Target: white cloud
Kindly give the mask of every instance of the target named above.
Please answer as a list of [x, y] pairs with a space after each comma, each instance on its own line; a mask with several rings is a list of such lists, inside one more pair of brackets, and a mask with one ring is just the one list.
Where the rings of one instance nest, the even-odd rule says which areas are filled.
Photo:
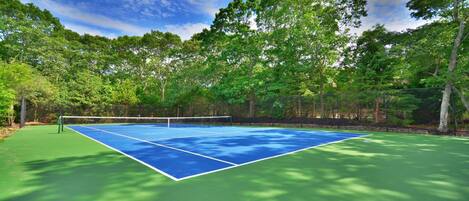
[[171, 2], [172, 1], [166, 0], [160, 0], [160, 2], [163, 6], [168, 7], [170, 7], [172, 5]]
[[369, 0], [367, 6], [368, 16], [361, 19], [363, 24], [358, 28], [352, 29], [351, 32], [355, 34], [360, 35], [362, 32], [371, 28], [377, 24], [383, 24], [388, 30], [393, 31], [399, 32], [404, 31], [407, 29], [413, 29], [430, 22], [432, 22], [427, 20], [417, 20], [410, 17], [410, 11], [406, 8], [406, 4], [407, 0]]
[[429, 23], [429, 21], [419, 20], [394, 20], [396, 21], [392, 21], [386, 24], [386, 28], [389, 30], [394, 31], [404, 31], [407, 29], [414, 29], [425, 24]]
[[[194, 13], [215, 16], [215, 12], [216, 14], [220, 8], [226, 6], [227, 1], [223, 0], [178, 0], [180, 1], [172, 0], [123, 0], [122, 3], [123, 7], [146, 16], [161, 17], [163, 18], [176, 16], [182, 13]], [[150, 16], [149, 13], [153, 13]]]
[[187, 0], [188, 3], [196, 7], [202, 11], [202, 12], [211, 16], [215, 16], [215, 15], [218, 11], [220, 9], [219, 1], [215, 0]]
[[153, 5], [159, 1], [156, 0], [124, 0], [123, 3], [130, 6], [140, 7], [143, 6], [149, 6]]
[[159, 17], [163, 17], [163, 18], [176, 16], [182, 13], [192, 13], [203, 14], [213, 16], [218, 12], [219, 8], [225, 6], [225, 1], [221, 0], [185, 0], [181, 1], [167, 0], [123, 0], [123, 6], [135, 12], [148, 16], [149, 13], [154, 13], [150, 16]]
[[408, 0], [368, 0], [367, 3], [367, 8], [369, 12], [375, 12], [377, 11], [382, 12], [384, 11], [378, 8], [383, 7], [398, 7], [406, 4]]
[[[37, 4], [39, 4], [44, 8], [63, 16], [80, 22], [82, 23], [104, 28], [109, 29], [117, 30], [126, 34], [138, 35], [142, 35], [150, 31], [150, 28], [142, 27], [111, 18], [105, 16], [84, 12], [75, 8], [69, 7], [65, 5], [48, 0], [43, 0], [41, 1], [37, 1]], [[36, 0], [32, 0], [33, 3], [36, 3]]]
[[85, 26], [79, 25], [72, 23], [64, 23], [64, 26], [68, 29], [70, 29], [80, 34], [87, 34], [100, 36], [104, 36], [110, 38], [117, 38], [117, 35], [116, 35], [112, 33], [106, 33], [99, 30], [95, 29]]
[[179, 35], [183, 40], [187, 40], [191, 38], [191, 36], [202, 31], [205, 28], [209, 28], [210, 25], [202, 23], [186, 23], [188, 24], [176, 25], [165, 25], [165, 31], [166, 31]]
[[129, 10], [144, 16], [156, 17], [163, 18], [172, 17], [177, 10], [178, 8], [178, 4], [173, 1], [167, 0], [123, 0], [122, 5], [125, 8]]
[[[81, 34], [87, 33], [91, 35], [99, 35], [114, 38], [121, 34], [134, 35], [142, 35], [151, 31], [151, 28], [138, 26], [101, 15], [86, 12], [80, 9], [66, 5], [50, 0], [21, 0], [24, 2], [33, 3], [44, 9], [47, 9], [51, 11], [55, 14], [63, 17], [62, 22], [65, 27]], [[158, 15], [162, 17], [167, 17], [171, 13], [165, 13], [159, 10], [159, 6], [155, 6], [155, 4], [166, 7], [166, 12], [167, 10], [180, 12], [180, 9], [189, 9], [181, 7], [173, 1], [169, 0], [124, 0], [124, 7], [135, 12], [136, 10], [141, 14], [149, 16], [152, 15]], [[200, 32], [205, 28], [209, 28], [210, 24], [200, 23], [187, 23], [183, 24], [171, 24], [162, 26], [163, 31], [171, 32], [178, 35], [184, 40], [188, 40], [196, 33]], [[193, 5], [189, 7], [193, 8], [191, 12], [203, 12], [207, 14], [213, 14], [219, 9], [215, 6], [218, 1], [214, 0], [203, 1], [201, 0], [186, 0], [187, 5]], [[104, 30], [114, 30], [112, 33]], [[196, 9], [192, 7], [195, 5]]]
[[385, 21], [370, 17], [365, 17], [367, 18], [362, 18], [362, 23], [360, 27], [358, 28], [352, 29], [351, 32], [356, 34], [359, 35], [364, 31], [371, 29], [374, 25], [379, 24], [384, 24], [385, 28], [389, 30], [390, 31], [394, 31], [399, 32], [404, 31], [408, 29], [413, 29], [428, 23], [432, 21], [424, 20], [419, 20], [411, 19], [410, 17], [406, 19], [394, 19]]

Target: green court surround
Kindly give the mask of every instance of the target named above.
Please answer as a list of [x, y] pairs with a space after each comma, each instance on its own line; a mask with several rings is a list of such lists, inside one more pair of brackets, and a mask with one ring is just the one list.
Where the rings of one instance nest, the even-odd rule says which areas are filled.
[[57, 134], [57, 126], [35, 126], [22, 129], [12, 136], [0, 141], [0, 200], [71, 200], [108, 200], [117, 201], [121, 200], [206, 201], [286, 200], [291, 201], [311, 200], [338, 201], [362, 201], [465, 200], [469, 199], [469, 138], [391, 133], [363, 132], [372, 135], [366, 138], [349, 140], [344, 142], [311, 149], [294, 154], [182, 181], [174, 181], [124, 156], [67, 129], [63, 134]]

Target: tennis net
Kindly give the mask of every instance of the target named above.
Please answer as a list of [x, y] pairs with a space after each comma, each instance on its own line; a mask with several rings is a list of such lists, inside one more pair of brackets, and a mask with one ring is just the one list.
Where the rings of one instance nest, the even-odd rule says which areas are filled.
[[65, 124], [125, 124], [150, 124], [168, 128], [175, 127], [184, 127], [207, 126], [225, 124], [232, 124], [232, 116], [213, 116], [179, 117], [123, 117], [101, 116], [60, 116], [58, 119], [58, 133], [63, 132]]

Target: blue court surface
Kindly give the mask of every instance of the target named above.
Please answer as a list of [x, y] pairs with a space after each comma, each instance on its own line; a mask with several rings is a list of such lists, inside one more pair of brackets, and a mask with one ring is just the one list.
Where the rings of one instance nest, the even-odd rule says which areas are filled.
[[115, 124], [113, 125], [74, 125], [68, 127], [85, 136], [125, 155], [145, 165], [174, 180], [181, 180], [209, 173], [232, 168], [247, 164], [296, 152], [318, 146], [364, 136], [359, 134], [335, 132], [303, 130], [263, 127], [242, 127], [226, 126], [174, 125], [169, 128], [162, 124]]

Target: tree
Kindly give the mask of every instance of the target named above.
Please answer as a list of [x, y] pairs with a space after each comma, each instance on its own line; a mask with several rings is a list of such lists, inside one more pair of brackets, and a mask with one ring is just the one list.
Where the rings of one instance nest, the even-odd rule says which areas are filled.
[[381, 110], [380, 106], [383, 102], [382, 97], [383, 96], [382, 92], [392, 86], [394, 68], [394, 60], [390, 52], [394, 35], [386, 30], [383, 25], [378, 25], [369, 30], [364, 32], [359, 38], [354, 51], [355, 51], [356, 70], [354, 75], [355, 83], [362, 92], [368, 94], [368, 98], [374, 98], [374, 115], [375, 123], [379, 123], [381, 120]]
[[47, 11], [43, 11], [31, 4], [22, 5], [20, 1], [16, 0], [5, 0], [0, 6], [0, 39], [0, 57], [5, 61], [10, 61], [14, 60], [22, 63], [26, 63], [37, 69], [39, 69], [43, 75], [60, 75], [63, 65], [65, 62], [60, 52], [66, 50], [66, 41], [60, 37], [56, 37], [56, 33], [62, 31], [63, 27], [60, 23], [57, 18], [53, 17], [51, 13]]
[[166, 91], [168, 87], [169, 82], [171, 78], [179, 69], [181, 67], [179, 58], [177, 56], [178, 50], [179, 52], [182, 45], [182, 42], [179, 36], [169, 33], [165, 33], [154, 31], [149, 33], [144, 35], [142, 39], [143, 45], [147, 48], [144, 48], [145, 54], [145, 62], [146, 68], [144, 69], [146, 81], [152, 83], [156, 83], [156, 85], [159, 89], [160, 93], [160, 98], [161, 102], [165, 102], [166, 98]]
[[47, 79], [42, 76], [36, 71], [26, 64], [18, 63], [10, 63], [0, 62], [0, 79], [5, 83], [7, 87], [15, 91], [16, 96], [20, 103], [21, 110], [20, 115], [20, 127], [23, 127], [25, 125], [26, 117], [26, 101], [41, 97], [51, 96], [49, 95], [54, 92], [53, 87]]
[[62, 97], [68, 105], [67, 106], [78, 109], [82, 112], [86, 114], [92, 113], [97, 113], [100, 108], [100, 106], [104, 106], [112, 102], [112, 88], [109, 83], [100, 76], [94, 73], [89, 70], [84, 70], [77, 73], [75, 79], [68, 82], [64, 92], [62, 89]]
[[[428, 1], [411, 0], [408, 4], [414, 17], [427, 19], [436, 16], [440, 19], [427, 25], [400, 33], [391, 33], [379, 26], [367, 31], [357, 40], [349, 34], [349, 28], [360, 25], [360, 17], [365, 15], [366, 0], [234, 0], [227, 7], [220, 10], [210, 28], [193, 36], [191, 40], [183, 41], [175, 34], [153, 31], [141, 36], [122, 36], [112, 39], [99, 36], [81, 35], [63, 27], [57, 18], [31, 4], [23, 4], [18, 0], [5, 0], [0, 5], [0, 59], [10, 62], [1, 65], [28, 65], [26, 69], [18, 70], [22, 76], [18, 76], [18, 72], [7, 72], [1, 79], [13, 79], [23, 85], [33, 79], [36, 85], [52, 85], [50, 90], [40, 91], [30, 87], [21, 87], [2, 80], [0, 99], [0, 108], [5, 108], [12, 93], [20, 101], [27, 102], [35, 111], [52, 110], [43, 116], [52, 116], [59, 112], [105, 115], [110, 104], [133, 105], [137, 104], [154, 105], [166, 111], [181, 114], [194, 114], [196, 104], [207, 106], [211, 114], [241, 107], [249, 108], [242, 111], [228, 111], [243, 116], [267, 116], [281, 118], [289, 117], [360, 118], [365, 111], [373, 110], [373, 120], [380, 123], [405, 124], [412, 122], [415, 111], [428, 110], [428, 105], [449, 103], [449, 92], [455, 91], [463, 104], [450, 105], [457, 119], [460, 115], [459, 108], [468, 108], [469, 60], [467, 35], [467, 1], [458, 0]], [[440, 96], [431, 90], [416, 94], [407, 88], [442, 87], [446, 88], [441, 103], [436, 99]], [[438, 110], [432, 109], [427, 116], [437, 116]], [[8, 110], [0, 109], [0, 113], [11, 112], [11, 104]], [[447, 65], [452, 67], [446, 73], [442, 68]], [[386, 91], [386, 100], [381, 94], [376, 91]], [[58, 111], [51, 108], [65, 108]]]
[[447, 59], [450, 54], [451, 46], [448, 42], [452, 40], [453, 36], [452, 29], [454, 28], [452, 24], [437, 21], [420, 27], [414, 30], [410, 30], [395, 37], [395, 45], [392, 50], [401, 55], [401, 65], [396, 66], [396, 70], [402, 72], [399, 76], [401, 79], [408, 83], [409, 87], [417, 88], [426, 87], [430, 87], [430, 88], [442, 86], [445, 82], [442, 71], [442, 68], [448, 64]]
[[127, 80], [120, 81], [118, 82], [112, 91], [112, 102], [114, 103], [128, 105], [132, 105], [138, 103], [138, 98], [136, 94], [136, 87], [132, 82], [131, 80], [125, 79]]
[[320, 85], [319, 90], [322, 95], [327, 81], [331, 79], [327, 76], [329, 72], [327, 68], [332, 67], [338, 58], [340, 52], [349, 40], [345, 32], [338, 27], [359, 24], [359, 18], [366, 14], [364, 9], [365, 1], [350, 1], [346, 0], [332, 1], [258, 1], [254, 0], [246, 1], [237, 0], [230, 3], [228, 7], [219, 11], [210, 31], [205, 31], [206, 42], [210, 47], [211, 57], [216, 59], [207, 58], [216, 72], [220, 72], [218, 83], [215, 88], [221, 97], [239, 102], [247, 99], [249, 103], [249, 116], [254, 116], [254, 107], [257, 96], [262, 95], [273, 99], [289, 95], [301, 95], [313, 89], [316, 84]]
[[295, 1], [261, 1], [257, 19], [259, 30], [267, 36], [266, 40], [268, 44], [265, 49], [268, 66], [274, 66], [275, 83], [268, 83], [277, 94], [283, 94], [294, 95], [300, 97], [305, 94], [315, 92], [319, 94], [321, 108], [320, 115], [324, 118], [324, 96], [327, 85], [332, 85], [335, 73], [331, 69], [338, 60], [342, 50], [343, 51], [350, 40], [347, 33], [350, 26], [355, 26], [360, 24], [360, 17], [366, 15], [365, 8], [366, 1], [333, 0], [317, 1]]
[[[228, 7], [220, 10], [215, 19], [211, 28], [210, 36], [218, 42], [210, 44], [209, 62], [213, 62], [209, 68], [213, 69], [212, 75], [218, 74], [221, 79], [215, 81], [218, 83], [213, 88], [215, 93], [221, 98], [227, 99], [230, 103], [242, 103], [247, 101], [249, 106], [248, 117], [254, 117], [256, 112], [255, 106], [257, 97], [264, 82], [265, 77], [260, 76], [260, 72], [265, 68], [261, 61], [261, 56], [263, 45], [263, 39], [253, 25], [255, 17], [255, 9], [258, 2], [253, 0], [247, 1], [235, 0], [228, 5]], [[220, 52], [213, 51], [214, 49]], [[205, 40], [211, 40], [206, 38]]]
[[[465, 25], [469, 18], [468, 10], [469, 8], [468, 2], [464, 0], [459, 0], [429, 1], [412, 0], [407, 3], [407, 7], [412, 11], [411, 15], [416, 18], [430, 19], [437, 16], [454, 23], [459, 23], [458, 28], [454, 39], [446, 75], [446, 82], [445, 84], [441, 102], [440, 115], [440, 122], [438, 128], [439, 132], [448, 132], [448, 117], [451, 93], [454, 87], [455, 78], [455, 70], [457, 66], [459, 53], [458, 53], [464, 40], [466, 39], [468, 35], [465, 29]], [[460, 97], [464, 99], [464, 96]]]
[[112, 89], [112, 103], [115, 104], [120, 104], [124, 105], [125, 109], [124, 114], [126, 117], [128, 114], [128, 106], [136, 104], [139, 100], [137, 94], [137, 88], [130, 79], [128, 79], [121, 81], [117, 81], [119, 82], [115, 84], [117, 85]]
[[10, 125], [14, 122], [12, 122], [13, 110], [13, 106], [15, 102], [15, 92], [11, 89], [7, 88], [4, 83], [0, 79], [0, 125], [2, 125], [6, 120], [9, 125]]

